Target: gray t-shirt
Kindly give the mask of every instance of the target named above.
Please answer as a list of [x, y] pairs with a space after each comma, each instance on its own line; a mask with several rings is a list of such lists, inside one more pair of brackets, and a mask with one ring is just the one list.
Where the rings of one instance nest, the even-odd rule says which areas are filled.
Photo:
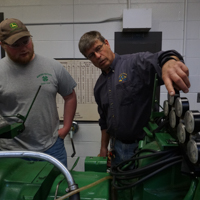
[[[45, 58], [36, 54], [34, 59], [26, 65], [20, 65], [15, 63], [7, 57], [0, 60], [0, 116], [15, 116], [18, 114], [26, 116], [36, 93], [41, 84], [41, 88], [25, 123], [25, 130], [13, 139], [0, 139], [0, 150], [21, 150], [44, 151], [51, 147], [55, 143], [58, 136], [59, 122], [56, 101], [56, 94], [58, 93], [64, 97], [71, 94], [76, 84], [74, 80], [63, 66], [58, 62], [52, 59]], [[10, 123], [20, 122], [21, 120], [15, 117], [4, 118]]]

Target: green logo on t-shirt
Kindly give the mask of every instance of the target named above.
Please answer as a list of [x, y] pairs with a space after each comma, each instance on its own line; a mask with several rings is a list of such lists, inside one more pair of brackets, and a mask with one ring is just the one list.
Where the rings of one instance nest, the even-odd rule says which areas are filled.
[[47, 73], [44, 73], [40, 74], [36, 77], [39, 78], [40, 78], [41, 82], [41, 85], [47, 84], [51, 84], [51, 80], [52, 74]]
[[44, 76], [42, 77], [43, 81], [48, 81], [48, 77], [46, 76]]

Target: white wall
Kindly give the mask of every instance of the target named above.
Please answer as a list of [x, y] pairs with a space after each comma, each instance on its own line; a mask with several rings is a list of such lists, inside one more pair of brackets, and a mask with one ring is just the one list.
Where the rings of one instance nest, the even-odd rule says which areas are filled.
[[[75, 24], [79, 22], [98, 22], [110, 18], [122, 17], [123, 9], [127, 8], [127, 0], [36, 0], [0, 0], [0, 12], [4, 12], [4, 18], [18, 18], [26, 24], [41, 23], [39, 24], [50, 23], [58, 23], [55, 25], [27, 25], [33, 37], [36, 53], [53, 58], [82, 58], [83, 56], [79, 53], [78, 46], [78, 42], [82, 34], [91, 30], [98, 30], [109, 40], [112, 50], [114, 50], [114, 32], [118, 31], [122, 31], [122, 21], [118, 21], [106, 23], [80, 24]], [[162, 31], [163, 35], [162, 50], [174, 49], [180, 52], [184, 56], [186, 64], [190, 70], [190, 80], [192, 85], [188, 94], [186, 95], [182, 93], [181, 96], [185, 96], [189, 98], [190, 108], [200, 110], [200, 105], [197, 101], [197, 92], [200, 92], [199, 86], [200, 84], [200, 72], [199, 68], [200, 58], [200, 0], [131, 0], [131, 8], [152, 8], [152, 27], [150, 31]], [[98, 155], [100, 147], [100, 130], [97, 123], [79, 123], [79, 130], [74, 137], [74, 141], [77, 153], [75, 158], [71, 159], [72, 149], [68, 136], [65, 141], [68, 154], [68, 164], [70, 169], [76, 158], [80, 156], [79, 162], [75, 170], [84, 170], [84, 162], [85, 156], [94, 156]], [[161, 93], [161, 101], [167, 99], [166, 89], [162, 86]], [[186, 16], [186, 39], [184, 43], [184, 16]], [[183, 9], [187, 1], [187, 12]], [[66, 23], [61, 25], [60, 23]]]

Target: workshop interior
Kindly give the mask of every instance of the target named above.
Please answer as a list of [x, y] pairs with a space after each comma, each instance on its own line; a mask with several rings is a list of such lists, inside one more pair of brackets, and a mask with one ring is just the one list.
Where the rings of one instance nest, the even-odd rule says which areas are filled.
[[[65, 139], [65, 143], [68, 159], [68, 169], [61, 164], [58, 160], [46, 154], [32, 151], [0, 151], [0, 200], [60, 200], [64, 199], [77, 200], [177, 200], [200, 200], [200, 81], [200, 72], [199, 68], [200, 58], [200, 0], [107, 0], [95, 0], [91, 1], [85, 0], [29, 1], [23, 0], [19, 2], [12, 0], [8, 2], [0, 0], [0, 22], [7, 18], [14, 17], [23, 21], [32, 34], [36, 53], [49, 57], [61, 62], [73, 77], [80, 79], [79, 85], [75, 89], [77, 96], [77, 110], [69, 133]], [[112, 168], [108, 167], [109, 157], [99, 157], [101, 134], [98, 122], [99, 117], [93, 94], [93, 87], [100, 73], [91, 63], [81, 55], [78, 49], [78, 41], [83, 33], [91, 30], [97, 30], [103, 33], [110, 42], [111, 49], [120, 55], [147, 51], [154, 53], [163, 50], [174, 49], [181, 53], [190, 72], [189, 78], [192, 85], [187, 94], [177, 90], [175, 96], [170, 96], [164, 86], [159, 87], [157, 74], [155, 73], [151, 113], [147, 126], [143, 127], [145, 138], [139, 141], [138, 148], [133, 157]], [[14, 138], [26, 129], [26, 121], [42, 87], [39, 87], [31, 101], [26, 103], [30, 106], [25, 116], [18, 113], [14, 116], [21, 121], [17, 123], [9, 124], [6, 119], [11, 116], [0, 116], [0, 138]], [[63, 109], [64, 105], [61, 98], [57, 95], [57, 105], [61, 127], [63, 123]], [[6, 53], [1, 47], [0, 58], [6, 57]], [[37, 159], [34, 161], [27, 161], [27, 157]], [[129, 169], [130, 165], [135, 165], [134, 169]], [[75, 74], [80, 71], [79, 76]]]

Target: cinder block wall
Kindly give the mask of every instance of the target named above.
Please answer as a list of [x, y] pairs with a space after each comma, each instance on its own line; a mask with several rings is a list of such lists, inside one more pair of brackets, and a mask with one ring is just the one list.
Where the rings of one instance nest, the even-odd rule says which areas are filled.
[[[78, 49], [78, 42], [82, 34], [91, 30], [98, 30], [109, 40], [111, 47], [114, 51], [114, 32], [118, 31], [122, 31], [122, 21], [118, 21], [103, 23], [98, 23], [107, 19], [122, 17], [123, 9], [127, 9], [127, 0], [35, 0], [0, 0], [0, 12], [4, 12], [4, 18], [17, 18], [24, 22], [28, 27], [33, 37], [34, 44], [36, 53], [52, 58], [83, 58]], [[180, 95], [188, 97], [190, 104], [190, 108], [200, 110], [200, 105], [197, 101], [197, 93], [200, 92], [199, 86], [200, 84], [200, 72], [199, 68], [200, 58], [200, 0], [131, 0], [131, 8], [152, 8], [152, 27], [150, 31], [162, 31], [163, 35], [162, 50], [174, 49], [178, 51], [184, 56], [186, 64], [190, 70], [190, 80], [192, 85], [189, 94], [186, 95], [182, 93]], [[75, 157], [71, 159], [72, 150], [71, 143], [68, 136], [65, 140], [66, 147], [68, 155], [68, 165], [70, 170], [77, 157], [81, 157], [75, 169], [76, 170], [84, 170], [84, 162], [85, 156], [94, 156], [98, 155], [100, 147], [100, 131], [98, 123], [91, 123], [79, 123], [79, 129], [74, 138], [74, 142], [77, 153]], [[166, 90], [163, 86], [161, 89], [161, 105], [163, 100], [167, 99], [167, 94]], [[47, 23], [51, 23], [51, 25], [44, 25]], [[86, 22], [94, 22], [89, 24]], [[185, 16], [186, 20], [184, 21]]]

